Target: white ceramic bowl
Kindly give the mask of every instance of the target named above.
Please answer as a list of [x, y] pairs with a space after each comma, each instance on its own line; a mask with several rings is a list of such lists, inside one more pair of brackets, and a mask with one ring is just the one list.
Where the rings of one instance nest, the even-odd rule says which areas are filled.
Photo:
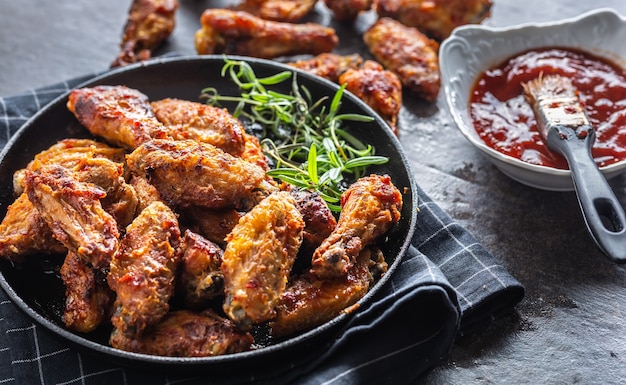
[[[480, 25], [468, 25], [457, 28], [442, 44], [439, 51], [442, 84], [449, 110], [456, 124], [465, 137], [478, 149], [488, 157], [503, 173], [520, 182], [530, 186], [547, 190], [564, 191], [573, 189], [570, 171], [530, 164], [499, 152], [485, 144], [475, 131], [469, 112], [469, 97], [476, 78], [486, 70], [499, 64], [511, 57], [529, 50], [544, 47], [576, 48], [607, 59], [626, 68], [626, 18], [609, 9], [601, 9], [586, 13], [574, 18], [545, 23], [530, 23], [502, 28], [497, 28]], [[626, 170], [626, 160], [600, 168], [607, 180]]]

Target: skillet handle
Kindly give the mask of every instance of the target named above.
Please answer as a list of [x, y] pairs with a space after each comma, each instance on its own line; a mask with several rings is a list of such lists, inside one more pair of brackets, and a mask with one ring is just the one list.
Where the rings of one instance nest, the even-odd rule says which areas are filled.
[[623, 208], [591, 156], [590, 147], [591, 137], [581, 139], [573, 135], [567, 138], [559, 137], [552, 132], [548, 135], [554, 137], [547, 140], [551, 146], [557, 147], [567, 160], [571, 171], [575, 189], [587, 228], [595, 242], [609, 259], [618, 263], [626, 263], [626, 216]]

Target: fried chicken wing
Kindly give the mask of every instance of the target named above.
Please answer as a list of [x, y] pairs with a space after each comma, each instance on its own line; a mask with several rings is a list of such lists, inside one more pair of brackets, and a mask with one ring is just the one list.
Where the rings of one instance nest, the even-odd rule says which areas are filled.
[[287, 284], [287, 280], [302, 241], [304, 222], [293, 197], [287, 192], [280, 191], [272, 194], [262, 201], [243, 217], [229, 235], [221, 266], [225, 281], [224, 289], [225, 293], [224, 311], [234, 322], [245, 330], [249, 329], [253, 324], [266, 321], [274, 317], [275, 313], [274, 309]]
[[398, 76], [394, 73], [383, 68], [379, 63], [369, 60], [364, 63], [361, 69], [350, 69], [341, 75], [338, 82], [346, 85], [346, 89], [354, 94], [375, 110], [384, 120], [388, 122], [394, 134], [398, 135], [397, 121], [402, 105], [402, 85]]
[[341, 75], [349, 69], [356, 69], [360, 67], [364, 59], [359, 54], [343, 55], [332, 53], [323, 53], [309, 59], [304, 59], [289, 63], [288, 64], [295, 67], [337, 83]]
[[322, 242], [313, 255], [311, 273], [320, 278], [326, 278], [339, 277], [345, 275], [362, 249], [376, 241], [379, 236], [387, 232], [400, 218], [400, 213], [402, 206], [402, 196], [400, 192], [392, 183], [390, 177], [372, 174], [372, 175], [360, 178], [343, 193], [341, 199], [342, 210], [336, 227], [332, 234]]
[[253, 342], [253, 338], [249, 333], [238, 330], [232, 321], [219, 316], [212, 310], [208, 310], [198, 313], [187, 310], [171, 311], [158, 323], [141, 335], [130, 337], [116, 330], [111, 334], [110, 343], [114, 348], [144, 354], [175, 357], [199, 357], [214, 356], [249, 351]]
[[198, 54], [235, 54], [269, 59], [283, 56], [303, 54], [316, 54], [332, 51], [338, 43], [338, 37], [332, 28], [313, 23], [295, 24], [265, 20], [242, 11], [235, 11], [223, 9], [208, 9], [203, 12], [201, 19], [202, 28], [195, 33], [195, 46]]
[[38, 172], [29, 171], [26, 176], [26, 194], [50, 228], [55, 238], [61, 242], [70, 252], [74, 252], [81, 256], [86, 262], [95, 268], [103, 268], [107, 266], [113, 254], [117, 249], [119, 234], [116, 220], [102, 208], [101, 200], [106, 196], [105, 191], [92, 183], [80, 182], [69, 170], [57, 165], [43, 166]]
[[69, 95], [67, 107], [76, 117], [80, 123], [86, 127], [92, 134], [103, 138], [110, 143], [128, 149], [134, 149], [142, 143], [153, 138], [165, 138], [165, 131], [163, 125], [156, 118], [152, 110], [147, 96], [139, 91], [125, 86], [103, 86], [75, 89]]
[[5, 216], [0, 224], [0, 256], [14, 263], [20, 263], [24, 261], [27, 256], [40, 253], [46, 254], [63, 253], [67, 253], [67, 248], [53, 237], [52, 232], [47, 223], [36, 208], [29, 199], [27, 193], [22, 193], [8, 208]]
[[298, 209], [301, 214], [305, 224], [303, 235], [303, 247], [314, 249], [322, 243], [322, 241], [328, 237], [336, 227], [337, 222], [328, 206], [318, 193], [308, 191], [299, 189], [292, 188], [288, 190], [294, 198]]
[[162, 202], [157, 201], [146, 207], [128, 227], [110, 263], [110, 271], [107, 278], [109, 286], [116, 293], [115, 310], [111, 320], [114, 326], [119, 332], [132, 337], [142, 332], [149, 326], [157, 323], [169, 312], [169, 301], [174, 293], [174, 284], [176, 272], [181, 257], [178, 249], [180, 242], [180, 231], [176, 214]]
[[191, 207], [183, 211], [183, 215], [187, 222], [188, 226], [210, 241], [222, 247], [226, 246], [226, 238], [242, 217], [243, 213], [233, 209], [225, 209], [217, 210], [200, 207]]
[[335, 19], [344, 22], [354, 21], [356, 19], [360, 12], [370, 10], [375, 0], [324, 0], [324, 2], [328, 8], [332, 11]]
[[245, 0], [236, 6], [237, 10], [247, 12], [263, 19], [284, 22], [295, 22], [299, 21], [307, 15], [314, 7], [318, 0]]
[[438, 43], [432, 40], [415, 28], [407, 26], [391, 18], [380, 18], [364, 33], [363, 38], [371, 53], [385, 68], [397, 74], [404, 87], [408, 88], [427, 101], [432, 101], [436, 100], [441, 86], [438, 59]]
[[[345, 276], [329, 279], [320, 279], [309, 272], [304, 273], [290, 283], [282, 296], [276, 309], [277, 315], [275, 319], [270, 322], [271, 334], [275, 337], [282, 337], [318, 326], [334, 318], [347, 308], [361, 299], [368, 291], [371, 285], [387, 267], [384, 257], [379, 249], [367, 247], [360, 252], [354, 264], [348, 270]], [[376, 277], [372, 274], [371, 269], [376, 266]]]
[[179, 279], [176, 286], [178, 292], [182, 295], [185, 305], [192, 309], [202, 309], [207, 307], [212, 299], [223, 294], [223, 288], [224, 278], [220, 269], [223, 253], [222, 249], [216, 244], [206, 239], [200, 235], [189, 230], [186, 230], [183, 238], [182, 249], [183, 254], [180, 268]]
[[135, 174], [145, 176], [157, 189], [165, 201], [169, 204], [184, 207], [196, 206], [217, 209], [226, 208], [245, 209], [251, 207], [275, 188], [266, 181], [264, 170], [255, 165], [226, 153], [212, 145], [191, 140], [153, 140], [140, 146], [127, 157], [127, 165]]
[[129, 183], [134, 189], [136, 193], [138, 202], [136, 212], [139, 213], [145, 209], [148, 206], [155, 201], [163, 201], [160, 194], [156, 188], [144, 177], [140, 175], [132, 175]]
[[492, 0], [377, 0], [376, 5], [377, 13], [382, 17], [391, 17], [408, 26], [414, 27], [435, 39], [440, 41], [448, 37], [454, 28], [466, 24], [479, 23], [489, 16], [492, 5]]
[[269, 162], [267, 157], [264, 153], [259, 140], [257, 137], [246, 133], [244, 133], [245, 145], [244, 152], [239, 156], [243, 159], [249, 162], [258, 166], [265, 171], [270, 170]]
[[95, 330], [103, 323], [108, 321], [108, 317], [115, 297], [113, 293], [107, 285], [105, 273], [101, 270], [93, 270], [77, 253], [69, 252], [65, 258], [60, 270], [61, 278], [65, 286], [65, 294], [66, 298], [63, 319], [64, 324], [69, 329], [83, 333], [87, 333]]
[[165, 125], [169, 137], [178, 140], [192, 139], [202, 142], [211, 144], [233, 155], [238, 156], [245, 151], [245, 129], [242, 123], [231, 115], [226, 109], [220, 108], [197, 102], [169, 98], [150, 103], [157, 119]]
[[133, 0], [124, 29], [122, 40], [120, 44], [120, 52], [110, 67], [118, 67], [149, 59], [152, 55], [153, 51], [170, 36], [175, 27], [175, 15], [179, 5], [177, 0]]

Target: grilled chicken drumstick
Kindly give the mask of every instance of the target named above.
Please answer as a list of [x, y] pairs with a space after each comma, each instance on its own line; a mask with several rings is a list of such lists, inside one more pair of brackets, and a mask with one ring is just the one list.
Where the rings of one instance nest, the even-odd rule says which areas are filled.
[[197, 54], [233, 54], [264, 58], [273, 58], [284, 56], [303, 54], [317, 54], [331, 51], [338, 43], [338, 38], [333, 29], [314, 23], [295, 24], [265, 20], [242, 11], [233, 11], [225, 9], [208, 9], [203, 12], [201, 19], [202, 28], [197, 31], [195, 37], [195, 43]]

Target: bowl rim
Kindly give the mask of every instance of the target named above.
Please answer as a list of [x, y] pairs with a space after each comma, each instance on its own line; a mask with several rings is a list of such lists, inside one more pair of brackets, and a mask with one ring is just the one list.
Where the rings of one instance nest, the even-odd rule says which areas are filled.
[[[473, 40], [500, 35], [536, 34], [540, 31], [549, 28], [560, 28], [571, 27], [588, 21], [593, 18], [612, 19], [626, 27], [626, 18], [611, 8], [600, 8], [582, 13], [577, 16], [550, 21], [534, 22], [526, 22], [508, 26], [497, 27], [479, 24], [471, 24], [457, 27], [447, 39], [442, 42], [440, 49], [440, 63], [443, 90], [447, 107], [457, 127], [464, 137], [479, 150], [495, 161], [530, 172], [549, 177], [566, 178], [571, 181], [571, 174], [570, 170], [557, 169], [552, 167], [527, 163], [517, 158], [500, 152], [489, 146], [479, 138], [473, 127], [468, 127], [465, 123], [464, 116], [468, 111], [460, 111], [455, 107], [453, 90], [450, 81], [455, 67], [447, 61], [446, 53], [456, 43], [467, 38]], [[611, 177], [620, 172], [626, 167], [626, 159], [599, 168], [606, 177]], [[572, 190], [575, 186], [564, 188], [544, 186], [517, 178], [512, 178], [527, 185], [548, 190]], [[626, 64], [626, 58], [620, 57], [613, 53], [602, 51], [607, 58], [620, 65]], [[493, 63], [486, 61], [481, 65], [483, 71], [516, 54], [515, 53], [501, 55], [503, 59], [497, 60]], [[472, 80], [472, 84], [477, 80], [475, 75]], [[504, 173], [510, 177], [513, 176], [508, 172]], [[535, 47], [549, 46], [541, 44]], [[471, 92], [471, 88], [467, 93]]]

